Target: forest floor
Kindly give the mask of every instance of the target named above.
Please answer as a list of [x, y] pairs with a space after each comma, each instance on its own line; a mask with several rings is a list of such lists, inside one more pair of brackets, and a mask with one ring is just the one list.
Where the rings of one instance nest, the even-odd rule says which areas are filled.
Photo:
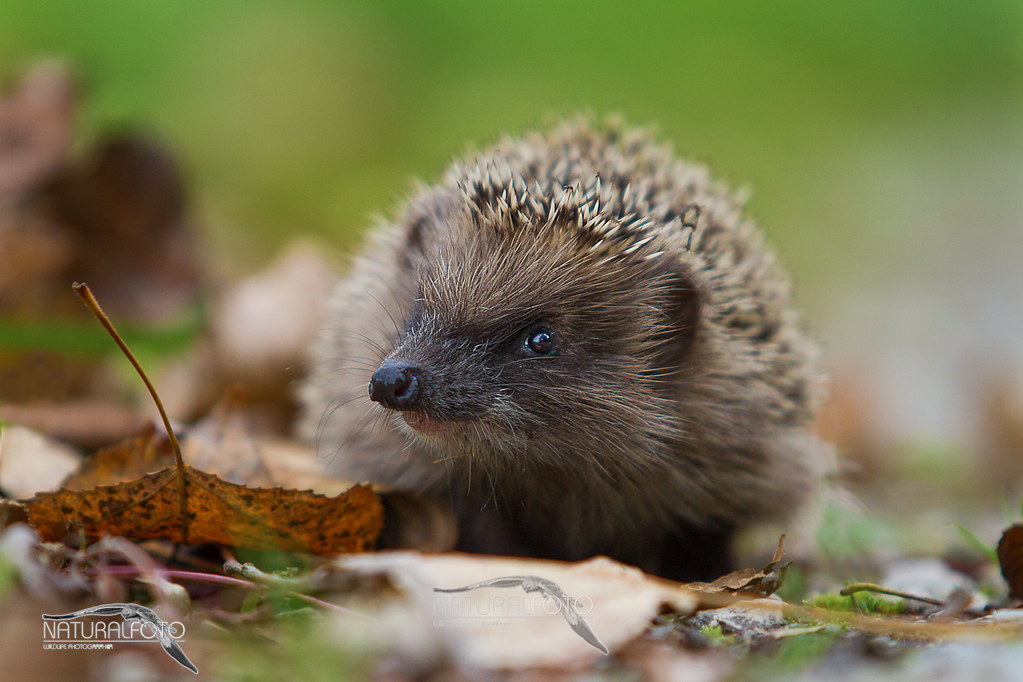
[[[0, 186], [0, 619], [0, 656], [11, 679], [147, 679], [191, 674], [220, 679], [486, 677], [717, 679], [1023, 679], [1023, 507], [1023, 400], [1011, 387], [992, 398], [988, 429], [992, 448], [983, 456], [942, 444], [886, 442], [861, 415], [864, 396], [838, 383], [819, 428], [837, 444], [839, 465], [831, 491], [797, 529], [770, 528], [742, 539], [743, 570], [709, 584], [673, 584], [601, 557], [577, 564], [450, 553], [453, 521], [438, 501], [354, 485], [325, 476], [325, 456], [292, 438], [293, 384], [307, 366], [304, 350], [331, 282], [330, 268], [317, 248], [297, 243], [263, 271], [234, 281], [212, 281], [205, 273], [174, 154], [139, 134], [112, 136], [72, 151], [74, 90], [61, 72], [41, 67], [0, 98], [1, 139]], [[91, 290], [155, 384], [180, 443], [176, 448], [137, 373], [81, 300]], [[373, 551], [381, 530], [406, 537], [409, 552]]]

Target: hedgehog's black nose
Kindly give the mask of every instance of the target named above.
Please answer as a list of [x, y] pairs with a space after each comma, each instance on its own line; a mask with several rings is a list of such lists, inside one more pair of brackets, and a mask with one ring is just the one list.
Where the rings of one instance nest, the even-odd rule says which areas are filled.
[[369, 384], [369, 395], [371, 399], [387, 407], [398, 409], [410, 409], [418, 399], [420, 392], [419, 367], [405, 362], [389, 360], [383, 363], [373, 374]]

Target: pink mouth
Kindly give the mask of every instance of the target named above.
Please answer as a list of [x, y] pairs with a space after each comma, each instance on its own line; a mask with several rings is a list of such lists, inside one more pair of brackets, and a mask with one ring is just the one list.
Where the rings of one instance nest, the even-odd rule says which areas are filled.
[[450, 427], [448, 423], [431, 417], [423, 413], [411, 411], [402, 411], [401, 415], [407, 425], [416, 431], [425, 434], [440, 434], [448, 431]]

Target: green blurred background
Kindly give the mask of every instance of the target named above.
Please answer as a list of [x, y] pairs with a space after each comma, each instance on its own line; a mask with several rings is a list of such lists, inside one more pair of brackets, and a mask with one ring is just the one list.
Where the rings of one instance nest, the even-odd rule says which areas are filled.
[[902, 424], [915, 418], [923, 431], [945, 428], [956, 409], [957, 377], [932, 370], [963, 354], [1011, 359], [1023, 356], [1020, 275], [1023, 161], [1023, 8], [1020, 2], [939, 3], [932, 0], [756, 3], [740, 2], [369, 2], [211, 0], [53, 2], [4, 0], [0, 16], [0, 73], [10, 74], [39, 57], [60, 55], [78, 67], [86, 85], [79, 136], [84, 140], [106, 130], [129, 127], [154, 132], [179, 155], [189, 173], [193, 204], [203, 227], [208, 259], [223, 274], [257, 268], [293, 238], [312, 235], [339, 249], [352, 247], [373, 213], [388, 215], [414, 178], [434, 179], [452, 158], [505, 132], [519, 132], [578, 111], [623, 114], [632, 124], [655, 124], [680, 153], [709, 164], [720, 177], [754, 189], [750, 208], [796, 278], [798, 295], [839, 359], [868, 356], [882, 393], [903, 405]]

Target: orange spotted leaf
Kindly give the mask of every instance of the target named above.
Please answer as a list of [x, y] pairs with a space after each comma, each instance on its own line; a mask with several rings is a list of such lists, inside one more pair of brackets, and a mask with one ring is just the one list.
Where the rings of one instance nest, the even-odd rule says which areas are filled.
[[[25, 502], [30, 522], [46, 541], [59, 541], [80, 529], [90, 539], [105, 533], [135, 539], [160, 539], [193, 544], [209, 543], [257, 549], [272, 549], [324, 554], [364, 551], [372, 548], [382, 527], [383, 511], [379, 497], [368, 486], [358, 485], [335, 497], [278, 488], [249, 488], [233, 484], [191, 467], [185, 467], [185, 505], [181, 504], [176, 467], [172, 466], [128, 482], [79, 491], [69, 490], [38, 494]], [[181, 511], [183, 505], [188, 516], [187, 525], [182, 523]]]

